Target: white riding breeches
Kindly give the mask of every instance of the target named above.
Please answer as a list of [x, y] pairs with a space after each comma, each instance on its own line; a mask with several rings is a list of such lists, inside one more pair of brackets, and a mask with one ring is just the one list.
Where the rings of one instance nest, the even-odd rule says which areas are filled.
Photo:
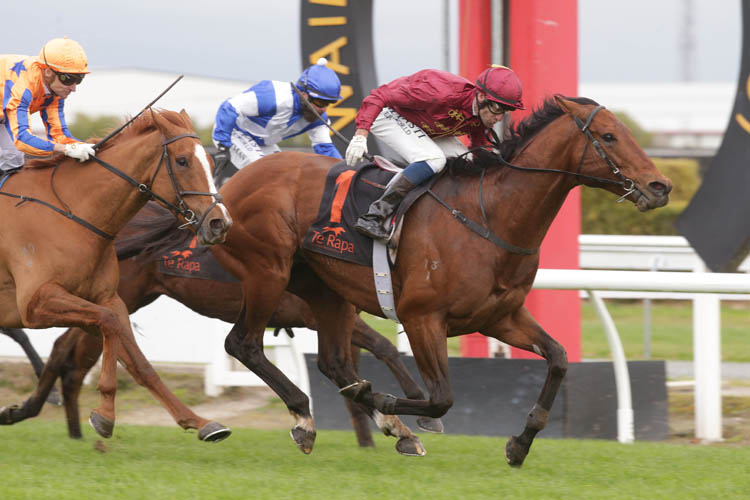
[[10, 170], [22, 167], [25, 161], [24, 154], [20, 151], [17, 150], [5, 126], [4, 120], [0, 118], [0, 171]]
[[435, 173], [439, 172], [446, 166], [446, 158], [455, 157], [467, 152], [468, 148], [455, 136], [449, 136], [434, 138], [429, 137], [422, 129], [404, 118], [391, 108], [386, 107], [382, 109], [380, 113], [370, 128], [370, 132], [378, 139], [389, 147], [408, 164], [425, 161]]
[[280, 152], [280, 148], [276, 144], [261, 146], [251, 137], [236, 130], [234, 130], [231, 135], [230, 159], [232, 163], [238, 170], [250, 164], [267, 155]]

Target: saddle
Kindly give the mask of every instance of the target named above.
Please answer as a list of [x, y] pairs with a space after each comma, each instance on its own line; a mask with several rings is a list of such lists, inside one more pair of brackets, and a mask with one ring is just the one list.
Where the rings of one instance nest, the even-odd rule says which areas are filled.
[[[383, 158], [376, 157], [376, 162], [367, 163], [355, 168], [348, 167], [345, 162], [337, 163], [327, 174], [324, 191], [316, 220], [310, 228], [303, 243], [303, 248], [323, 255], [370, 267], [372, 267], [373, 241], [355, 230], [354, 225], [359, 217], [366, 212], [370, 204], [382, 195], [388, 183], [399, 169]], [[393, 217], [392, 224], [397, 227], [410, 206], [426, 191], [431, 183], [419, 186], [410, 192], [401, 203]], [[389, 243], [391, 250], [391, 261], [396, 260], [394, 251], [397, 244], [397, 234]]]

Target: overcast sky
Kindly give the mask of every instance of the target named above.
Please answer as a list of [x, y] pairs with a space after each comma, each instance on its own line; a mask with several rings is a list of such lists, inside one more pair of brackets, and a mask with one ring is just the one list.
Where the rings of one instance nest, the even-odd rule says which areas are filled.
[[[121, 2], [72, 0], [4, 0], [2, 8], [1, 53], [36, 54], [47, 39], [64, 34], [83, 44], [92, 68], [141, 68], [248, 81], [266, 79], [293, 80], [301, 70], [299, 42], [299, 0], [130, 0]], [[579, 0], [579, 79], [583, 82], [639, 82], [678, 81], [683, 78], [686, 52], [680, 50], [686, 33], [692, 33], [688, 76], [697, 81], [736, 81], [738, 77], [741, 33], [740, 0]], [[377, 79], [382, 83], [426, 67], [443, 68], [443, 0], [374, 0], [374, 29]], [[692, 3], [692, 31], [685, 29], [684, 7]], [[452, 13], [456, 11], [457, 0], [452, 0]]]

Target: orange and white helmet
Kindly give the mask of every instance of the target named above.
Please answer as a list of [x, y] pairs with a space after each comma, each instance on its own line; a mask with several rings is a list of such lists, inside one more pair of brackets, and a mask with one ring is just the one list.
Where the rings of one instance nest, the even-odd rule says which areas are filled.
[[73, 40], [66, 37], [53, 39], [46, 43], [40, 51], [39, 58], [43, 64], [60, 73], [64, 73], [85, 74], [89, 73], [86, 54], [80, 44]]

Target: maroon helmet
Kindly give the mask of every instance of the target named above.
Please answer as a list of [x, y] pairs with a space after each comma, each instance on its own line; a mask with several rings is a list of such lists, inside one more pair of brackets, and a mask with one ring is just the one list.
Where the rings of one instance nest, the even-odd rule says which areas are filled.
[[511, 108], [523, 110], [525, 108], [522, 102], [522, 85], [519, 78], [511, 69], [504, 66], [494, 65], [479, 74], [475, 83], [480, 90], [486, 94], [487, 99], [494, 101]]

